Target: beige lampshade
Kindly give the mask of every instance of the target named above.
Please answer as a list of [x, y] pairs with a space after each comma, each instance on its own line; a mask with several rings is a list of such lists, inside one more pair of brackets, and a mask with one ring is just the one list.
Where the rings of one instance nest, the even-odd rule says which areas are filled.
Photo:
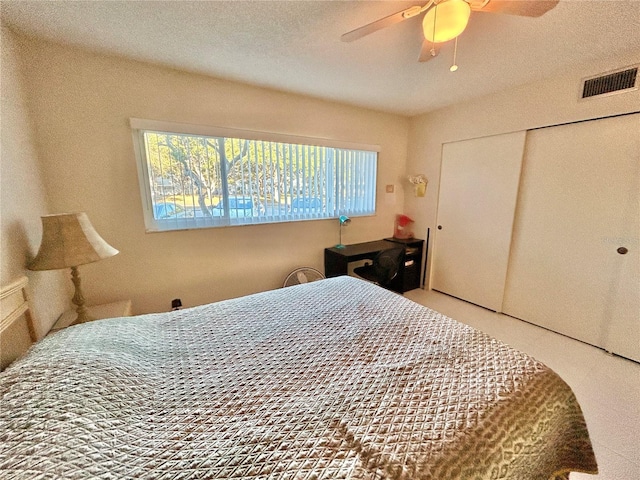
[[42, 216], [43, 232], [40, 248], [36, 257], [27, 267], [31, 270], [52, 270], [73, 267], [98, 261], [119, 254], [118, 250], [112, 247], [97, 233], [84, 212], [70, 213]]

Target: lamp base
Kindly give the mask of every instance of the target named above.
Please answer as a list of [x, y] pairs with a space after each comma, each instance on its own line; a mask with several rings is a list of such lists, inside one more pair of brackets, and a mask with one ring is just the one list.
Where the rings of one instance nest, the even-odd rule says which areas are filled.
[[76, 317], [75, 320], [69, 325], [74, 325], [78, 324], [92, 321], [97, 320], [90, 315], [89, 316], [88, 310], [85, 306], [81, 311], [80, 308], [76, 309], [75, 312]]
[[340, 249], [345, 248], [345, 245], [343, 244], [339, 244], [335, 245], [335, 248], [339, 248]]
[[76, 319], [73, 324], [81, 323], [93, 320], [88, 313], [87, 307], [85, 307], [85, 300], [81, 288], [81, 282], [79, 274], [78, 268], [79, 267], [75, 266], [71, 268], [72, 281], [75, 287], [74, 295], [72, 299], [72, 303], [77, 306], [76, 311], [77, 315]]

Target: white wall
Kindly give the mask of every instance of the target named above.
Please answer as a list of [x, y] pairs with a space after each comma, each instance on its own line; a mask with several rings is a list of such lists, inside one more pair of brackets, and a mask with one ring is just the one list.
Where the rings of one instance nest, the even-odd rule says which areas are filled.
[[384, 194], [385, 184], [399, 184], [405, 173], [409, 119], [402, 117], [279, 92], [78, 50], [41, 41], [21, 38], [21, 57], [24, 63], [31, 112], [42, 162], [42, 171], [50, 196], [52, 212], [85, 211], [102, 237], [121, 252], [115, 257], [80, 268], [88, 305], [129, 298], [133, 300], [134, 313], [169, 310], [171, 299], [180, 297], [186, 307], [279, 287], [287, 273], [298, 266], [307, 265], [323, 270], [323, 249], [338, 243], [338, 220], [330, 220], [146, 234], [144, 225], [131, 132], [127, 122], [130, 117], [185, 123], [248, 129], [380, 145], [378, 177], [378, 214], [374, 217], [354, 218], [350, 226], [344, 229], [343, 242], [352, 243], [392, 236], [394, 215], [403, 211], [404, 191], [397, 187], [395, 197]]
[[26, 272], [25, 265], [35, 254], [39, 246], [42, 232], [40, 216], [49, 213], [47, 195], [40, 170], [31, 122], [25, 105], [22, 81], [14, 35], [2, 25], [1, 32], [1, 47], [0, 151], [0, 284], [4, 286], [26, 274], [29, 278], [34, 317], [39, 336], [45, 334], [60, 313], [66, 309], [71, 295], [71, 282], [67, 272], [62, 271], [46, 272]]
[[607, 60], [573, 68], [565, 74], [542, 81], [507, 90], [502, 92], [412, 118], [410, 125], [407, 170], [414, 173], [425, 173], [430, 180], [425, 198], [414, 197], [406, 187], [405, 213], [416, 220], [416, 236], [426, 236], [427, 227], [431, 229], [431, 249], [435, 232], [442, 145], [443, 143], [529, 129], [537, 127], [601, 117], [640, 110], [640, 91], [636, 91], [583, 101], [579, 100], [581, 78], [640, 63], [640, 52], [635, 51], [615, 56]]

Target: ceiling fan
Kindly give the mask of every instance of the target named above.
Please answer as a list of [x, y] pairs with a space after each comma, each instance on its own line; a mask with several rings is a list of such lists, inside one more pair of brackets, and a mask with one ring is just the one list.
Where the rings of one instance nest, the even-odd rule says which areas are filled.
[[465, 29], [472, 11], [507, 14], [520, 16], [539, 17], [555, 7], [560, 0], [431, 0], [423, 6], [416, 5], [363, 26], [342, 35], [341, 40], [345, 42], [351, 42], [384, 28], [425, 13], [422, 23], [423, 27], [424, 39], [419, 58], [419, 62], [425, 62], [437, 56], [441, 44], [458, 37]]

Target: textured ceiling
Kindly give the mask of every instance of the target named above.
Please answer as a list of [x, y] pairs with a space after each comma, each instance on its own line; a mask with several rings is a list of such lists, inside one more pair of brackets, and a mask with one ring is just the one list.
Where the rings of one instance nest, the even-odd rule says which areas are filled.
[[53, 41], [223, 78], [405, 115], [414, 115], [510, 87], [557, 74], [563, 70], [621, 53], [640, 52], [640, 0], [564, 0], [542, 17], [532, 18], [477, 12], [472, 13], [468, 28], [458, 39], [458, 72], [449, 72], [453, 54], [453, 43], [445, 44], [437, 58], [425, 63], [417, 62], [422, 40], [420, 18], [414, 18], [350, 43], [340, 42], [341, 34], [420, 2], [394, 1], [215, 1], [1, 1], [2, 21], [15, 31]]

